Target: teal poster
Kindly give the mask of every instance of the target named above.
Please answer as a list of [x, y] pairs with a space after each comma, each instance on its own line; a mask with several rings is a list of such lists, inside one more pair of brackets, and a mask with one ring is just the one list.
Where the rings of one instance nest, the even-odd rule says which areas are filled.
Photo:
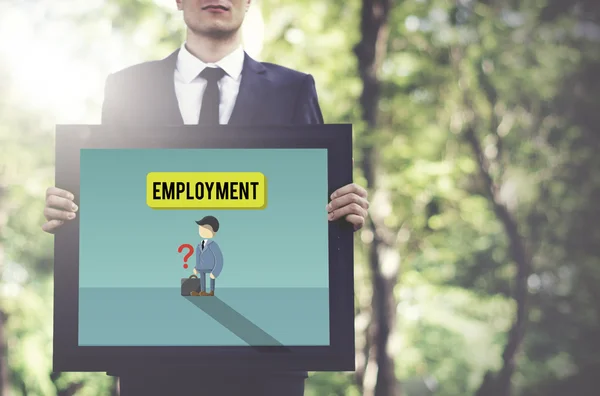
[[82, 149], [80, 155], [79, 346], [262, 346], [271, 345], [304, 346], [329, 346], [329, 290], [327, 196], [327, 153], [325, 149]]

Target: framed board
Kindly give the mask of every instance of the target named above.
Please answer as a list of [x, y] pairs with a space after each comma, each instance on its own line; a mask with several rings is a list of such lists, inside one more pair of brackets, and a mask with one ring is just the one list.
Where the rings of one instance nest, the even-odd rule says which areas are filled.
[[154, 127], [113, 127], [94, 125], [58, 125], [56, 139], [56, 186], [73, 193], [79, 208], [76, 219], [66, 222], [55, 235], [55, 289], [53, 362], [55, 371], [105, 371], [126, 367], [205, 364], [215, 368], [245, 368], [318, 371], [354, 371], [353, 227], [344, 220], [329, 222], [325, 208], [333, 191], [352, 182], [352, 128], [349, 124], [278, 127], [190, 126]]

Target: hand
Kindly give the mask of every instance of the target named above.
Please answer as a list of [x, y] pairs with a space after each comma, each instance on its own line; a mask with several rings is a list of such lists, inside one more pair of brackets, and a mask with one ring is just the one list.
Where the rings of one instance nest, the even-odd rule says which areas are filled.
[[197, 268], [193, 268], [193, 272], [195, 276], [196, 274], [197, 276], [198, 272], [196, 269]]
[[211, 273], [210, 276], [210, 278], [214, 280], [215, 279], [216, 279], [214, 275]]
[[46, 204], [44, 210], [44, 215], [47, 221], [42, 227], [45, 232], [54, 233], [64, 222], [75, 218], [78, 207], [73, 203], [74, 195], [68, 191], [54, 187], [49, 187], [46, 192]]
[[369, 203], [367, 199], [367, 191], [363, 188], [353, 183], [342, 187], [334, 192], [331, 196], [331, 201], [326, 208], [329, 214], [328, 219], [333, 221], [345, 216], [346, 220], [352, 224], [355, 231], [363, 227], [366, 218], [368, 214]]

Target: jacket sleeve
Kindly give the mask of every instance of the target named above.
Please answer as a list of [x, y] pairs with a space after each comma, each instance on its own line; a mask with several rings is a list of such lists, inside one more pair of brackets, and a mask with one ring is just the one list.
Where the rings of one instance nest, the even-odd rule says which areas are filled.
[[223, 266], [223, 255], [219, 247], [216, 243], [214, 243], [210, 245], [210, 249], [213, 254], [214, 254], [215, 258], [215, 265], [212, 270], [212, 274], [216, 277], [215, 278], [219, 276], [222, 270]]
[[106, 125], [113, 125], [118, 123], [118, 98], [117, 85], [113, 74], [109, 74], [107, 78], [105, 83], [103, 104], [102, 105], [101, 120], [101, 124]]
[[292, 124], [300, 125], [323, 124], [324, 120], [322, 114], [319, 103], [315, 85], [315, 81], [312, 75], [308, 74], [304, 79], [300, 88], [295, 108], [294, 118], [293, 116]]

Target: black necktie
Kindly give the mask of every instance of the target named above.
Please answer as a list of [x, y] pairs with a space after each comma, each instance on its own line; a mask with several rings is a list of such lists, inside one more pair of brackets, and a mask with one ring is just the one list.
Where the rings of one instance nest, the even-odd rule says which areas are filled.
[[199, 124], [204, 125], [219, 125], [219, 110], [220, 96], [218, 82], [225, 74], [224, 70], [220, 68], [207, 67], [200, 73], [200, 77], [204, 78], [208, 82], [204, 93], [201, 107], [201, 111], [199, 119]]
[[204, 250], [205, 242], [207, 241], [203, 240], [201, 245], [201, 249]]

